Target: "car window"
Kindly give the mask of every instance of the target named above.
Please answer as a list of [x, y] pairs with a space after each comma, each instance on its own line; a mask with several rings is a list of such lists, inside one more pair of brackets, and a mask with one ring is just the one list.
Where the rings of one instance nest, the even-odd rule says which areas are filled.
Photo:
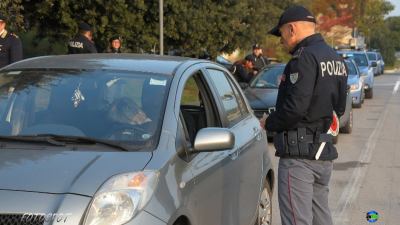
[[358, 66], [368, 66], [369, 64], [368, 65], [368, 60], [365, 53], [355, 53], [351, 55], [349, 54], [348, 56], [354, 59], [354, 60]]
[[217, 122], [216, 111], [212, 106], [213, 102], [210, 99], [207, 93], [208, 88], [203, 84], [205, 83], [201, 81], [204, 79], [202, 72], [195, 72], [186, 82], [182, 94], [180, 102], [180, 113], [183, 120], [188, 138], [190, 143], [194, 144], [194, 139], [198, 131], [203, 128], [208, 127], [213, 127], [217, 126]]
[[368, 57], [369, 60], [373, 60], [373, 61], [377, 60], [377, 56], [376, 53], [367, 53]]
[[222, 103], [223, 109], [230, 126], [234, 125], [234, 124], [240, 120], [241, 116], [241, 112], [239, 108], [239, 104], [234, 92], [224, 72], [217, 70], [212, 69], [208, 69], [209, 74], [210, 72], [210, 77], [218, 93], [218, 97]]
[[244, 98], [244, 96], [240, 93], [239, 88], [238, 86], [234, 84], [233, 80], [229, 78], [229, 77], [225, 72], [225, 76], [228, 77], [228, 80], [230, 84], [233, 89], [235, 95], [238, 101], [240, 110], [242, 114], [242, 117], [246, 117], [249, 113], [249, 111], [246, 105]]
[[104, 70], [100, 71], [94, 70], [90, 71], [76, 70], [49, 70], [43, 71], [38, 70], [28, 71], [10, 71], [0, 73], [0, 134], [10, 136], [48, 134], [80, 136], [119, 142], [127, 142], [154, 148], [158, 140], [162, 122], [162, 118], [170, 77], [164, 75]]
[[284, 66], [273, 66], [275, 67], [270, 67], [260, 72], [250, 85], [251, 87], [256, 88], [273, 88], [277, 89], [279, 86], [283, 72], [284, 72]]

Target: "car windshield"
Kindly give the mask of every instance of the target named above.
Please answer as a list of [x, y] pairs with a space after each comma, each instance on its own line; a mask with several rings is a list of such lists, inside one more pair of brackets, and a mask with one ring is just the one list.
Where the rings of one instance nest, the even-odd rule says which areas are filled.
[[368, 57], [368, 59], [373, 61], [377, 60], [377, 56], [376, 53], [367, 53]]
[[0, 72], [0, 136], [24, 136], [57, 135], [72, 136], [90, 138], [119, 143], [131, 146], [135, 149], [142, 148], [154, 148], [158, 141], [161, 128], [162, 118], [170, 77], [165, 75], [107, 70], [24, 70], [20, 71], [10, 71]]
[[273, 66], [275, 67], [270, 67], [260, 72], [257, 76], [252, 82], [250, 86], [250, 87], [257, 88], [278, 88], [281, 80], [282, 75], [284, 71], [284, 66]]
[[348, 56], [354, 59], [354, 60], [358, 66], [368, 66], [368, 60], [366, 56], [366, 54], [362, 53], [355, 53], [353, 54], [349, 54]]
[[357, 72], [356, 66], [349, 60], [345, 60], [346, 66], [347, 66], [348, 74], [349, 75], [358, 75]]

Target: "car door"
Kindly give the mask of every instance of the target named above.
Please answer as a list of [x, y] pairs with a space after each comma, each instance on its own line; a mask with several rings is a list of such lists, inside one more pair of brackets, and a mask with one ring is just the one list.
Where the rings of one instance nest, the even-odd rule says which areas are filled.
[[[203, 225], [201, 224], [214, 225], [228, 224], [232, 225], [237, 224], [233, 210], [236, 205], [235, 187], [239, 180], [234, 171], [229, 172], [233, 161], [230, 155], [233, 155], [234, 149], [227, 149], [226, 151], [210, 152], [205, 152], [194, 154], [189, 154], [187, 160], [192, 172], [194, 184], [188, 192], [187, 207], [189, 211], [193, 212], [194, 224]], [[177, 91], [182, 93], [178, 100], [180, 107], [180, 122], [184, 130], [188, 152], [193, 148], [193, 142], [198, 131], [205, 127], [221, 127], [217, 104], [219, 103], [212, 95], [208, 84], [202, 71], [199, 70], [195, 71], [189, 71], [189, 77], [182, 77], [182, 89]], [[225, 222], [226, 218], [232, 218], [229, 223]], [[228, 194], [232, 198], [224, 198]]]
[[266, 140], [262, 138], [262, 131], [258, 120], [250, 113], [240, 89], [229, 75], [222, 70], [207, 68], [208, 78], [214, 89], [214, 97], [219, 100], [222, 114], [220, 118], [224, 118], [224, 126], [230, 129], [235, 134], [235, 147], [227, 173], [223, 178], [233, 180], [226, 183], [230, 183], [235, 187], [230, 189], [233, 193], [225, 192], [223, 196], [224, 200], [231, 199], [232, 205], [225, 207], [230, 208], [233, 217], [229, 218], [223, 218], [222, 224], [233, 224], [248, 225], [254, 221], [257, 210], [259, 196], [263, 178], [262, 174], [263, 152], [266, 151]]

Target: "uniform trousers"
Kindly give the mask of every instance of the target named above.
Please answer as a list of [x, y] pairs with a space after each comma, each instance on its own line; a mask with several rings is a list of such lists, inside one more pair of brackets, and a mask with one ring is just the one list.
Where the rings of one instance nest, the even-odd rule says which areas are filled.
[[280, 158], [278, 172], [278, 196], [281, 219], [282, 225], [332, 225], [332, 219], [328, 203], [329, 183], [333, 165], [332, 161], [323, 161], [300, 159]]

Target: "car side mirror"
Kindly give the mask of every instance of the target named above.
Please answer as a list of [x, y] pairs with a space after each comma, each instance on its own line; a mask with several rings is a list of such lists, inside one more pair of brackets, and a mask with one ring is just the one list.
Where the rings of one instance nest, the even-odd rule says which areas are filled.
[[207, 152], [222, 151], [233, 148], [235, 143], [235, 137], [233, 133], [228, 129], [224, 128], [217, 128], [213, 127], [215, 128], [204, 128], [199, 130], [195, 138], [194, 143], [194, 147], [192, 151], [194, 153], [203, 152]]
[[373, 67], [377, 67], [377, 62], [373, 61], [375, 62], [371, 62], [371, 66]]

